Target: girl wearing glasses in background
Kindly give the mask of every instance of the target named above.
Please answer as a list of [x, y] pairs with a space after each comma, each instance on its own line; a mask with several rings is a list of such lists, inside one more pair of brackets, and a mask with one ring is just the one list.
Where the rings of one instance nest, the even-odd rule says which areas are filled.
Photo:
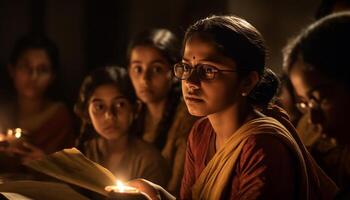
[[350, 75], [348, 69], [350, 65], [349, 54], [350, 40], [350, 12], [332, 15], [314, 23], [304, 30], [301, 34], [288, 44], [285, 50], [285, 55], [284, 68], [289, 75], [299, 100], [298, 107], [302, 112], [309, 116], [308, 122], [317, 127], [321, 130], [322, 135], [314, 142], [310, 148], [311, 153], [319, 164], [332, 179], [336, 182], [339, 187], [345, 191], [350, 191], [350, 144], [349, 123], [348, 117], [350, 112]]
[[108, 67], [97, 69], [85, 78], [82, 84], [78, 101], [75, 107], [75, 111], [82, 120], [81, 135], [79, 142], [78, 147], [88, 158], [100, 164], [110, 170], [118, 179], [127, 180], [137, 178], [144, 178], [149, 179], [161, 185], [166, 186], [169, 176], [169, 171], [166, 161], [154, 147], [138, 138], [135, 129], [135, 116], [138, 105], [135, 93], [130, 80], [126, 69], [115, 67]]
[[172, 71], [173, 65], [180, 60], [180, 45], [175, 35], [168, 30], [164, 29], [155, 29], [139, 33], [130, 43], [128, 51], [129, 74], [136, 92], [137, 96], [141, 102], [141, 107], [136, 124], [143, 139], [157, 147], [167, 161], [172, 170], [171, 178], [168, 184], [167, 189], [174, 195], [178, 194], [182, 177], [187, 137], [194, 122], [195, 118], [190, 116], [182, 99], [179, 83], [174, 77]]
[[[277, 107], [269, 106], [270, 101], [277, 89], [278, 79], [271, 70], [265, 68], [265, 48], [262, 36], [255, 28], [243, 19], [232, 16], [214, 16], [198, 21], [188, 28], [184, 38], [183, 57], [182, 61], [174, 67], [176, 77], [182, 79], [182, 89], [187, 108], [191, 114], [203, 118], [195, 123], [189, 136], [186, 154], [184, 176], [181, 187], [180, 199], [206, 199], [210, 200], [225, 199], [332, 199], [337, 189], [327, 176], [321, 171], [313, 161], [298, 137], [286, 114]], [[136, 180], [130, 183], [157, 199], [157, 191], [162, 196], [162, 189], [142, 180]]]

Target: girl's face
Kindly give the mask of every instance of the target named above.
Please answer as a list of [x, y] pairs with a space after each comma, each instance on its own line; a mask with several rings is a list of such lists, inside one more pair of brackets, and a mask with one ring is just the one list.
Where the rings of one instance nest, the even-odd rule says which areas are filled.
[[53, 74], [50, 60], [45, 50], [41, 49], [29, 49], [22, 53], [22, 54], [18, 59], [15, 65], [10, 67], [10, 72], [13, 79], [14, 83], [17, 93], [20, 97], [31, 98], [41, 98], [54, 78], [54, 74]]
[[159, 102], [165, 100], [168, 94], [171, 87], [173, 78], [172, 73], [172, 67], [156, 48], [145, 46], [136, 46], [131, 52], [130, 58], [129, 69], [129, 74], [137, 95], [140, 100], [145, 103], [150, 103]]
[[132, 123], [134, 115], [134, 111], [133, 106], [130, 102], [119, 90], [115, 85], [111, 84], [105, 84], [97, 87], [93, 93], [89, 101], [88, 108], [88, 112], [93, 126], [97, 133], [106, 139], [110, 140], [117, 139], [124, 135], [128, 134], [129, 129]]
[[348, 118], [350, 110], [349, 101], [350, 103], [350, 95], [347, 89], [343, 85], [331, 80], [323, 75], [318, 71], [311, 68], [300, 59], [291, 67], [290, 78], [298, 99], [298, 103], [300, 110], [304, 113], [309, 113], [309, 122], [313, 124], [321, 125], [323, 132], [329, 136], [341, 139], [348, 140], [349, 136], [345, 134], [348, 129]]
[[[239, 78], [237, 72], [219, 71], [215, 74], [215, 78], [212, 80], [202, 80], [201, 81], [195, 69], [187, 80], [182, 80], [182, 89], [184, 98], [188, 109], [191, 114], [195, 116], [206, 116], [212, 114], [221, 112], [235, 104], [242, 99], [241, 94], [242, 93]], [[219, 70], [236, 70], [236, 65], [233, 60], [220, 54], [216, 49], [212, 43], [200, 39], [194, 36], [186, 42], [184, 50], [183, 62], [196, 69], [199, 64], [209, 65]]]

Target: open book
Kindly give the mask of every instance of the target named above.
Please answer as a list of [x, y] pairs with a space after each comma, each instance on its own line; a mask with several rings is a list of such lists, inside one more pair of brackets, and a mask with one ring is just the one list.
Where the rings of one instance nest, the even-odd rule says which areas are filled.
[[34, 160], [26, 164], [29, 167], [35, 170], [48, 175], [56, 178], [62, 181], [69, 183], [88, 189], [106, 196], [108, 195], [104, 188], [109, 185], [115, 185], [116, 181], [116, 177], [108, 170], [100, 165], [90, 160], [83, 155], [80, 151], [75, 148], [70, 149], [66, 149], [52, 154], [43, 159], [38, 160]]
[[46, 199], [55, 200], [64, 200], [68, 199], [73, 200], [89, 200], [89, 199], [80, 194], [71, 188], [67, 185], [59, 183], [44, 182], [36, 181], [15, 181], [13, 182], [8, 182], [0, 185], [0, 199], [19, 200], [42, 200]]
[[[68, 183], [90, 190], [110, 198], [110, 193], [105, 190], [105, 186], [116, 185], [116, 177], [107, 169], [85, 157], [80, 151], [75, 148], [70, 149], [65, 149], [47, 156], [43, 159], [30, 161], [27, 166], [35, 170], [58, 179], [64, 182]], [[50, 190], [55, 194], [66, 193], [66, 198], [71, 199], [84, 200], [84, 197], [79, 197], [73, 189], [69, 189], [69, 186], [63, 184], [34, 181], [18, 181], [12, 184], [10, 183], [0, 184], [0, 192], [12, 192], [21, 191], [21, 195], [26, 195], [25, 191], [39, 191], [38, 188], [46, 192]], [[6, 190], [6, 187], [15, 188], [14, 190]], [[51, 199], [49, 198], [34, 198], [37, 199]], [[74, 196], [78, 196], [75, 198], [70, 198]], [[5, 190], [1, 189], [5, 187]], [[146, 197], [141, 199], [147, 199]]]

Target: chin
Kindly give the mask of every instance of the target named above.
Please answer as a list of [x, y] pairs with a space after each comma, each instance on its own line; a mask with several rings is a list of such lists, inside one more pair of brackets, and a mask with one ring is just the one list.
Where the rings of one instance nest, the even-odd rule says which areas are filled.
[[121, 136], [121, 135], [105, 135], [104, 138], [108, 140], [116, 140], [122, 137]]
[[205, 111], [204, 113], [204, 109], [194, 108], [190, 106], [187, 106], [187, 108], [190, 114], [197, 117], [203, 117], [208, 115]]

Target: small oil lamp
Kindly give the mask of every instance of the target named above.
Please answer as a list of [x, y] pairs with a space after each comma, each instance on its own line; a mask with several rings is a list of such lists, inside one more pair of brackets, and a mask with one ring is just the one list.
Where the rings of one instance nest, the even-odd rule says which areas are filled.
[[118, 180], [117, 179], [116, 185], [106, 186], [105, 189], [109, 194], [107, 199], [110, 200], [148, 200], [146, 196], [145, 196], [136, 188], [129, 186], [126, 185], [122, 182]]

